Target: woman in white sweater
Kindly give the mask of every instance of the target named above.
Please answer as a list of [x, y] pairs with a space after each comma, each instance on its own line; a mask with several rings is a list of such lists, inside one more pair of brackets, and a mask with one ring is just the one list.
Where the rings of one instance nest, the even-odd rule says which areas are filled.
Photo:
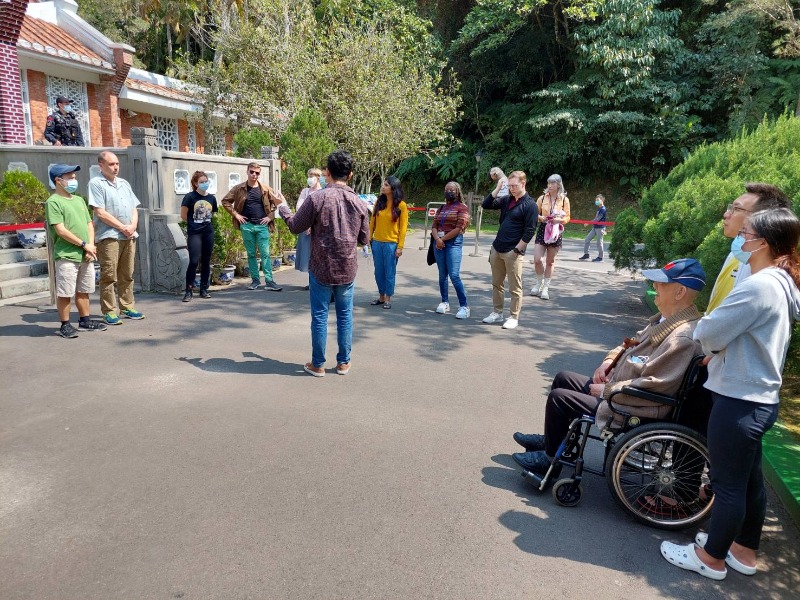
[[800, 220], [791, 210], [783, 208], [753, 213], [731, 244], [732, 253], [751, 268], [752, 276], [735, 287], [719, 307], [701, 319], [694, 333], [709, 361], [706, 387], [712, 392], [713, 406], [708, 425], [708, 442], [714, 503], [708, 533], [698, 532], [694, 543], [684, 547], [663, 541], [660, 552], [667, 560], [680, 567], [717, 580], [725, 578], [728, 567], [746, 575], [756, 573], [756, 554], [766, 513], [766, 498], [761, 467], [762, 437], [773, 425], [777, 417], [782, 373], [794, 322], [800, 320], [800, 257], [797, 252], [800, 235]]

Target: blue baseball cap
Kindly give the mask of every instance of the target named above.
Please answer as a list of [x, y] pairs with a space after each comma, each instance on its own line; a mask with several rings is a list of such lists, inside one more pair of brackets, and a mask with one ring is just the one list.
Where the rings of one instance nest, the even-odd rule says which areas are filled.
[[706, 284], [706, 275], [698, 260], [689, 258], [674, 260], [660, 269], [643, 270], [641, 273], [647, 279], [651, 281], [663, 283], [678, 283], [686, 287], [700, 292]]
[[68, 173], [80, 171], [81, 167], [78, 165], [55, 164], [50, 167], [49, 175], [51, 182], [55, 183], [55, 178], [60, 177]]

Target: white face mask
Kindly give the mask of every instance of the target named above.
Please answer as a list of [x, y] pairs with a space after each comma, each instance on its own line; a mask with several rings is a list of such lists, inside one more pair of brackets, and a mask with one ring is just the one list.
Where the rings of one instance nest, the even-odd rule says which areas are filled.
[[308, 177], [307, 179], [307, 183], [308, 187], [312, 187], [314, 186], [316, 182], [316, 178], [314, 177]]

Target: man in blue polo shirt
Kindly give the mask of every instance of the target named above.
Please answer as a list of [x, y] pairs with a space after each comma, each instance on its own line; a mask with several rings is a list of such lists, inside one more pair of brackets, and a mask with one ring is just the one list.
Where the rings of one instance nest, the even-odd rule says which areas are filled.
[[[96, 234], [97, 255], [101, 266], [100, 291], [100, 300], [105, 322], [110, 325], [122, 325], [121, 317], [136, 320], [144, 319], [144, 315], [134, 308], [133, 278], [138, 220], [137, 206], [141, 205], [127, 181], [117, 176], [119, 172], [119, 158], [111, 152], [103, 151], [98, 156], [101, 175], [90, 180], [88, 189], [89, 203], [94, 209], [94, 223]], [[117, 292], [119, 297], [119, 314], [117, 314]]]

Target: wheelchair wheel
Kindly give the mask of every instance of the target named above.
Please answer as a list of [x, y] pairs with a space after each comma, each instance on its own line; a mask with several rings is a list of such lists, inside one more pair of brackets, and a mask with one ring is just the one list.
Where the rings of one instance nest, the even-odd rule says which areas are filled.
[[553, 497], [559, 505], [569, 507], [574, 507], [580, 502], [582, 495], [582, 487], [580, 483], [576, 483], [573, 479], [566, 478], [558, 481], [554, 486], [552, 490]]
[[694, 525], [708, 517], [713, 503], [713, 495], [709, 494], [709, 459], [705, 438], [697, 432], [685, 426], [669, 423], [651, 423], [633, 429], [620, 437], [614, 445], [607, 459], [605, 473], [611, 494], [624, 510], [644, 524], [661, 529], [676, 530], [687, 528]]

